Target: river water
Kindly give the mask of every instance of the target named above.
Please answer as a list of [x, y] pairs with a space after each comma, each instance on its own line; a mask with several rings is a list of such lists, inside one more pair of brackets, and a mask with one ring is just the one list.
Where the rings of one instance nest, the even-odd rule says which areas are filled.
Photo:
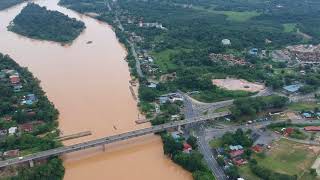
[[[57, 5], [58, 0], [38, 0], [34, 2], [53, 10], [57, 10], [72, 17], [82, 20], [87, 26], [86, 30], [69, 46], [62, 46], [57, 43], [29, 39], [7, 31], [6, 27], [10, 22], [21, 10], [26, 4], [21, 4], [0, 12], [0, 52], [8, 54], [21, 65], [29, 68], [34, 75], [41, 80], [41, 84], [50, 99], [56, 106], [60, 112], [59, 127], [64, 135], [85, 131], [92, 131], [93, 135], [75, 140], [65, 142], [67, 145], [106, 136], [124, 132], [149, 126], [148, 124], [140, 125], [135, 124], [138, 112], [137, 107], [128, 87], [130, 78], [127, 63], [123, 60], [126, 54], [125, 50], [119, 43], [111, 27], [106, 24]], [[105, 152], [100, 148], [87, 150], [67, 155], [63, 157], [66, 169], [65, 180], [71, 180], [103, 179], [112, 180], [184, 180], [192, 179], [191, 175], [173, 163], [163, 155], [161, 139], [153, 134], [135, 139], [106, 146]], [[92, 44], [85, 43], [92, 40]]]

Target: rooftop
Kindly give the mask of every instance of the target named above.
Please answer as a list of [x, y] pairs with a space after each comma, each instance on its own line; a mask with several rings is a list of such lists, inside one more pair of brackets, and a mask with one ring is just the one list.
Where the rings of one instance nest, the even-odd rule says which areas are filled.
[[289, 92], [293, 93], [298, 91], [302, 86], [303, 85], [297, 84], [293, 85], [291, 85], [283, 87], [283, 89], [284, 89]]

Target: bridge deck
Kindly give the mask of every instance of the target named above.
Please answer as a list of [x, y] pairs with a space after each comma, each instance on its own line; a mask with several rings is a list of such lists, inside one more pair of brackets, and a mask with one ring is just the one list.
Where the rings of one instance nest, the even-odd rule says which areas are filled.
[[141, 136], [148, 134], [160, 132], [167, 129], [183, 125], [200, 122], [220, 117], [223, 117], [230, 114], [229, 112], [219, 112], [221, 113], [216, 113], [206, 116], [201, 116], [193, 118], [180, 121], [177, 121], [160, 125], [155, 126], [148, 128], [137, 130], [116, 135], [106, 137], [98, 139], [77, 144], [74, 145], [61, 147], [28, 155], [27, 155], [22, 158], [14, 158], [3, 161], [0, 161], [0, 168], [21, 163], [28, 162], [34, 160], [46, 158], [53, 156], [57, 156], [63, 154], [69, 153], [85, 149], [112, 143], [114, 142], [121, 141], [136, 137]]

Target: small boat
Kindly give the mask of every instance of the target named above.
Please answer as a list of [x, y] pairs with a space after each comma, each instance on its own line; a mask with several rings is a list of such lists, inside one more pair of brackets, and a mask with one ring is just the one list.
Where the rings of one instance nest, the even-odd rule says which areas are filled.
[[87, 41], [86, 45], [87, 44], [90, 44], [94, 42], [92, 41]]

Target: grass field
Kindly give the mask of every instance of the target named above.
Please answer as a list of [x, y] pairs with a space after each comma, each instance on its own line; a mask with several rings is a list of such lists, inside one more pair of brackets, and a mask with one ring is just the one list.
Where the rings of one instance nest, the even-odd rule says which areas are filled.
[[272, 151], [267, 152], [267, 156], [265, 158], [261, 158], [256, 156], [255, 157], [260, 165], [273, 170], [277, 172], [282, 173], [293, 175], [298, 175], [300, 178], [304, 173], [308, 172], [311, 166], [316, 158], [318, 153], [308, 149], [308, 146], [299, 144], [286, 140], [282, 139], [281, 141], [275, 142], [271, 150]]
[[246, 165], [239, 167], [239, 172], [242, 178], [244, 178], [246, 180], [260, 180], [262, 179], [256, 176], [256, 175], [251, 172], [249, 165]]
[[296, 32], [297, 30], [296, 26], [298, 25], [294, 23], [285, 23], [287, 24], [283, 24], [284, 30], [284, 32], [290, 33], [291, 32]]
[[311, 110], [312, 110], [317, 107], [320, 108], [320, 105], [316, 103], [313, 103], [310, 102], [306, 103], [293, 103], [288, 106], [289, 109], [295, 111]]
[[167, 50], [159, 52], [152, 52], [151, 55], [156, 59], [155, 64], [157, 64], [163, 72], [163, 73], [167, 73], [168, 70], [171, 69], [175, 68], [176, 66], [172, 61], [172, 59], [175, 54], [179, 53], [180, 50], [178, 49], [167, 49]]
[[252, 18], [260, 15], [261, 14], [255, 11], [242, 11], [244, 12], [236, 11], [218, 11], [211, 8], [207, 9], [197, 6], [199, 7], [194, 6], [193, 9], [201, 11], [205, 11], [210, 13], [226, 15], [227, 16], [227, 20], [239, 22], [243, 22], [248, 20]]
[[215, 148], [221, 147], [222, 143], [220, 139], [221, 138], [216, 138], [218, 139], [212, 139], [209, 143], [210, 147]]
[[223, 14], [227, 16], [228, 17], [227, 19], [231, 21], [243, 22], [248, 20], [252, 18], [260, 15], [261, 14], [255, 11], [246, 11], [242, 12], [230, 11], [215, 11], [215, 13], [219, 14]]

